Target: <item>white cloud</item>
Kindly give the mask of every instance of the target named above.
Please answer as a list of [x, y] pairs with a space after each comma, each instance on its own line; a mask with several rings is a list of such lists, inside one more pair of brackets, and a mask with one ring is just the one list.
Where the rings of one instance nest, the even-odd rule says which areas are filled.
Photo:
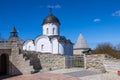
[[54, 7], [56, 8], [61, 8], [61, 6], [59, 4]]
[[120, 16], [120, 10], [117, 11], [112, 14], [112, 16]]
[[48, 5], [47, 8], [54, 8], [57, 9], [62, 7], [58, 4], [56, 5]]
[[95, 22], [100, 22], [101, 20], [102, 19], [96, 18], [92, 21]]

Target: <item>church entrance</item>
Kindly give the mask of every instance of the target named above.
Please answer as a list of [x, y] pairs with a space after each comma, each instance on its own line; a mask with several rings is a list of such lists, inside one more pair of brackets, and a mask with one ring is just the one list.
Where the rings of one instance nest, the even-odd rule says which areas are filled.
[[6, 54], [2, 54], [0, 57], [0, 75], [6, 75], [8, 70], [8, 55]]

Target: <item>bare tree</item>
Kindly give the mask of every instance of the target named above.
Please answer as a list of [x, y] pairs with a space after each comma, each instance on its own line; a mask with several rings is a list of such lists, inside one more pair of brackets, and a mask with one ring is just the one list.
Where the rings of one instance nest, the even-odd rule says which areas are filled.
[[115, 58], [120, 58], [120, 54], [118, 54], [118, 50], [116, 49], [115, 48], [112, 44], [108, 43], [102, 43], [98, 45], [92, 52], [94, 54], [107, 54]]

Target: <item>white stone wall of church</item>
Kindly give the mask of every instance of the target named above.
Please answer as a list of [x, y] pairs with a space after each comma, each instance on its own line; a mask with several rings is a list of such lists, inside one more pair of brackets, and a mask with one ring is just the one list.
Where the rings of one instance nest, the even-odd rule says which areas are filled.
[[32, 40], [27, 42], [26, 42], [23, 47], [23, 50], [34, 51], [35, 50], [35, 46]]
[[41, 52], [46, 52], [44, 53], [48, 52], [52, 52], [51, 44], [49, 40], [50, 39], [44, 38], [42, 38], [38, 40], [36, 44], [36, 51]]
[[59, 26], [57, 26], [57, 25], [52, 23], [48, 23], [48, 24], [43, 25], [43, 35], [48, 35], [46, 36], [55, 35], [59, 35]]
[[58, 48], [59, 46], [58, 41], [55, 37], [52, 41], [52, 50], [53, 54], [58, 54]]
[[64, 51], [65, 47], [64, 49], [64, 43], [60, 42], [62, 43], [59, 43], [59, 54], [60, 54], [64, 55]]

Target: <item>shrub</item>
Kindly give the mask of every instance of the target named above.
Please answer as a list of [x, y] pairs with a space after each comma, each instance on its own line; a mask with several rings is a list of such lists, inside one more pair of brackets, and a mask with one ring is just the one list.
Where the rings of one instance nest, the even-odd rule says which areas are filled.
[[120, 59], [120, 50], [118, 48], [117, 50], [115, 45], [115, 47], [111, 44], [109, 43], [101, 43], [103, 44], [99, 44], [92, 52], [92, 54], [107, 54], [115, 58]]

